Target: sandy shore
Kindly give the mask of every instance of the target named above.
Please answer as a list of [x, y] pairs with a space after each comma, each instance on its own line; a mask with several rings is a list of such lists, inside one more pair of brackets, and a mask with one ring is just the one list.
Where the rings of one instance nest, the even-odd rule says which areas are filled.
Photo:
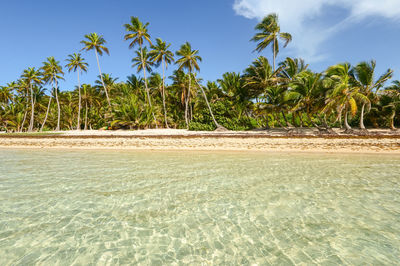
[[268, 131], [234, 132], [230, 131], [224, 132], [195, 132], [183, 130], [160, 129], [158, 130], [124, 131], [82, 131], [54, 132], [43, 135], [24, 135], [14, 134], [0, 135], [0, 148], [62, 148], [85, 149], [126, 149], [149, 150], [204, 150], [227, 151], [256, 151], [305, 152], [352, 153], [371, 153], [400, 154], [400, 136], [383, 132], [374, 135], [364, 136], [355, 136], [339, 134], [335, 136], [317, 136], [313, 130], [307, 130], [296, 136], [288, 136], [281, 133]]

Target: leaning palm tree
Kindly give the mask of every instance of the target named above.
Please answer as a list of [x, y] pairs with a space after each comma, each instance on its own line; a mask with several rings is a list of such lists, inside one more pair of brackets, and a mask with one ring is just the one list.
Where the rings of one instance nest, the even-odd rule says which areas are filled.
[[[47, 83], [51, 83], [53, 87], [57, 104], [58, 113], [57, 114], [57, 124], [56, 131], [60, 131], [60, 119], [61, 111], [60, 104], [58, 96], [58, 80], [63, 80], [62, 76], [64, 73], [61, 66], [60, 67], [59, 61], [56, 61], [54, 57], [49, 57], [46, 62], [42, 62], [44, 64], [42, 68], [44, 77], [44, 79]], [[46, 122], [50, 106], [50, 98], [45, 118], [41, 128], [42, 131]]]
[[37, 85], [42, 83], [42, 73], [38, 70], [33, 67], [29, 67], [29, 68], [23, 71], [22, 78], [25, 82], [25, 83], [29, 88], [30, 92], [31, 106], [31, 117], [28, 129], [28, 133], [33, 131], [34, 121], [34, 106], [35, 108], [34, 100], [33, 85], [35, 84]]
[[[368, 99], [372, 93], [375, 92], [381, 88], [387, 80], [391, 79], [393, 75], [393, 70], [389, 69], [382, 75], [377, 79], [379, 80], [374, 80], [374, 78], [376, 63], [373, 59], [369, 62], [362, 62], [353, 68], [352, 73], [356, 82], [356, 85], [360, 87], [360, 92], [364, 94]], [[364, 113], [367, 103], [363, 103], [361, 108], [360, 119], [360, 128], [365, 131], [364, 120]], [[367, 107], [370, 109], [370, 103]]]
[[[181, 57], [175, 62], [180, 66], [178, 70], [187, 69], [189, 77], [189, 83], [187, 97], [185, 103], [185, 119], [187, 127], [189, 127], [188, 106], [189, 100], [189, 96], [191, 89], [191, 84], [192, 72], [201, 70], [197, 62], [202, 62], [202, 58], [198, 55], [199, 51], [197, 50], [192, 50], [191, 43], [187, 42], [180, 47], [180, 48], [176, 53], [176, 55]], [[214, 116], [207, 98], [203, 88], [199, 83], [195, 76], [195, 81], [201, 90], [206, 102], [208, 108], [214, 123], [217, 128], [224, 128], [218, 124]]]
[[81, 93], [80, 76], [80, 72], [87, 72], [88, 63], [85, 62], [80, 53], [74, 53], [74, 54], [67, 56], [69, 57], [66, 61], [69, 63], [65, 66], [67, 67], [69, 72], [73, 71], [77, 72], [78, 84], [78, 98], [79, 96], [78, 103], [78, 107], [77, 126], [77, 130], [81, 129], [80, 119], [81, 109]]
[[347, 63], [343, 63], [345, 64], [340, 64], [329, 67], [326, 73], [327, 77], [324, 82], [332, 87], [331, 91], [327, 97], [326, 105], [322, 111], [327, 112], [336, 109], [339, 119], [344, 111], [344, 121], [346, 129], [346, 132], [351, 132], [351, 127], [348, 122], [348, 116], [350, 112], [354, 116], [357, 112], [357, 101], [364, 103], [369, 103], [369, 99], [359, 91], [361, 89], [353, 84], [355, 83], [351, 74], [351, 66]]
[[[152, 43], [148, 32], [148, 28], [149, 23], [142, 23], [138, 17], [130, 17], [130, 24], [125, 24], [124, 27], [128, 33], [124, 36], [124, 40], [131, 40], [130, 45], [129, 43], [129, 48], [133, 48], [137, 45], [139, 45], [140, 51], [139, 53], [141, 57], [142, 67], [145, 83], [145, 86], [149, 104], [151, 110], [152, 109], [150, 96], [148, 87], [147, 83], [146, 72], [147, 67], [144, 64], [148, 58], [144, 58], [145, 53], [143, 50], [144, 41], [148, 42], [151, 47]], [[153, 113], [153, 117], [155, 121], [155, 117]]]
[[82, 40], [81, 43], [84, 44], [84, 48], [81, 50], [87, 50], [85, 51], [94, 50], [95, 52], [96, 58], [100, 76], [105, 93], [108, 105], [111, 110], [111, 104], [106, 87], [102, 78], [102, 74], [100, 66], [99, 61], [98, 55], [102, 56], [104, 52], [108, 54], [109, 54], [109, 52], [108, 48], [103, 45], [107, 43], [106, 42], [102, 35], [98, 35], [97, 33], [91, 33], [84, 36], [87, 40]]
[[280, 32], [280, 28], [278, 20], [278, 15], [274, 13], [271, 13], [262, 20], [255, 28], [255, 29], [259, 31], [250, 41], [259, 42], [255, 50], [255, 51], [260, 52], [272, 43], [273, 59], [273, 68], [275, 72], [275, 65], [276, 57], [279, 52], [279, 45], [278, 38], [285, 42], [283, 46], [285, 48], [292, 39], [292, 35], [288, 33], [284, 33]]
[[162, 66], [163, 71], [162, 82], [162, 98], [163, 102], [164, 116], [165, 124], [166, 128], [169, 128], [167, 120], [167, 111], [165, 101], [165, 71], [169, 63], [170, 65], [174, 60], [173, 56], [174, 56], [173, 52], [167, 49], [172, 45], [168, 44], [158, 37], [156, 40], [157, 44], [150, 47], [154, 50], [151, 50], [150, 53], [151, 60], [159, 65], [160, 63]]

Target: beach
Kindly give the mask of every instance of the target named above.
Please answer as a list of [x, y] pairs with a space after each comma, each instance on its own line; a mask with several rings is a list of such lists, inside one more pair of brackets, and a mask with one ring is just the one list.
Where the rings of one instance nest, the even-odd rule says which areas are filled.
[[127, 131], [101, 131], [97, 130], [81, 131], [50, 132], [46, 134], [6, 134], [0, 135], [0, 148], [36, 148], [89, 149], [120, 149], [143, 150], [186, 150], [219, 151], [244, 151], [283, 152], [316, 152], [339, 153], [375, 153], [400, 154], [400, 136], [388, 130], [383, 130], [372, 132], [368, 135], [346, 135], [337, 130], [337, 135], [318, 135], [312, 129], [307, 129], [291, 134], [279, 130], [238, 132], [234, 131], [212, 132], [201, 132], [172, 129], [153, 129], [149, 130]]

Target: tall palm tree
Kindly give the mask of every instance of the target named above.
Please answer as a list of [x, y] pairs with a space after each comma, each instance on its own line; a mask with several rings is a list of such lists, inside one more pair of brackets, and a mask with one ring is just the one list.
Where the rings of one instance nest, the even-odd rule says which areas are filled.
[[160, 63], [162, 66], [163, 71], [162, 82], [162, 95], [164, 114], [164, 119], [166, 128], [169, 128], [167, 118], [167, 111], [165, 101], [165, 71], [169, 63], [170, 65], [174, 60], [174, 55], [172, 51], [168, 50], [168, 49], [171, 45], [172, 44], [168, 44], [158, 37], [156, 40], [157, 44], [150, 47], [154, 50], [150, 50], [150, 55], [151, 59], [154, 62], [159, 65]]
[[[175, 54], [180, 57], [176, 62], [179, 66], [178, 70], [187, 69], [189, 77], [189, 83], [187, 96], [185, 104], [185, 120], [188, 129], [189, 125], [188, 106], [189, 100], [189, 96], [191, 88], [191, 84], [192, 80], [191, 81], [193, 71], [200, 71], [200, 66], [199, 68], [198, 62], [202, 62], [202, 58], [198, 55], [199, 51], [197, 50], [192, 50], [191, 43], [187, 42], [180, 47], [180, 49]], [[195, 76], [194, 79], [198, 86], [201, 90], [214, 123], [217, 128], [224, 128], [219, 125], [215, 119], [206, 95], [202, 86], [198, 82]]]
[[145, 83], [146, 92], [150, 109], [151, 109], [152, 115], [155, 123], [157, 123], [154, 113], [152, 105], [152, 103], [148, 86], [146, 71], [151, 72], [154, 62], [150, 59], [150, 55], [147, 49], [147, 47], [145, 47], [138, 51], [135, 51], [136, 55], [137, 56], [132, 59], [133, 64], [134, 65], [132, 66], [137, 68], [137, 72], [143, 71]]
[[[64, 73], [61, 66], [60, 67], [59, 61], [56, 61], [54, 57], [48, 57], [46, 62], [43, 62], [43, 67], [42, 67], [44, 78], [45, 81], [52, 84], [54, 91], [56, 99], [58, 112], [57, 115], [57, 124], [56, 131], [60, 131], [60, 119], [61, 111], [59, 99], [58, 94], [58, 82], [56, 82], [60, 79], [63, 80], [62, 76]], [[43, 123], [41, 129], [42, 130], [46, 122], [50, 105], [50, 101], [49, 99], [49, 103], [45, 118]]]
[[30, 92], [31, 106], [31, 117], [28, 129], [28, 133], [33, 131], [34, 121], [34, 102], [33, 85], [37, 85], [42, 83], [42, 73], [38, 70], [33, 67], [29, 67], [29, 68], [23, 71], [22, 77], [29, 88]]
[[78, 104], [78, 108], [77, 125], [76, 127], [78, 131], [79, 130], [81, 129], [80, 119], [81, 109], [81, 94], [80, 77], [80, 73], [83, 72], [87, 72], [88, 63], [86, 63], [84, 58], [82, 57], [80, 53], [74, 53], [67, 56], [69, 57], [66, 61], [69, 63], [65, 66], [67, 67], [69, 72], [73, 71], [77, 72], [78, 86], [78, 98], [79, 96]]
[[198, 63], [202, 61], [202, 58], [198, 55], [199, 51], [197, 50], [192, 50], [191, 45], [189, 42], [184, 43], [176, 53], [176, 55], [180, 57], [176, 62], [179, 66], [178, 70], [180, 70], [187, 69], [188, 71], [189, 79], [185, 102], [185, 121], [188, 129], [189, 127], [188, 107], [189, 99], [189, 95], [191, 90], [191, 86], [192, 80], [191, 81], [193, 69], [199, 71], [200, 69]]
[[[145, 87], [148, 99], [149, 104], [151, 110], [152, 108], [151, 99], [147, 82], [146, 71], [149, 68], [145, 64], [150, 58], [143, 58], [147, 55], [148, 57], [147, 49], [145, 52], [143, 47], [144, 41], [148, 42], [151, 47], [152, 43], [148, 32], [148, 28], [149, 23], [142, 23], [138, 17], [133, 17], [133, 15], [130, 19], [130, 24], [125, 24], [124, 27], [128, 33], [124, 36], [124, 40], [131, 40], [130, 45], [129, 43], [129, 48], [133, 48], [137, 45], [139, 45], [140, 51], [137, 55], [140, 55], [140, 61], [142, 65], [140, 70], [143, 70], [143, 74], [145, 82]], [[156, 124], [156, 120], [155, 118], [153, 110], [153, 117]], [[135, 62], [138, 61], [134, 58]]]
[[[368, 99], [374, 91], [376, 92], [382, 87], [386, 81], [392, 78], [393, 74], [393, 70], [389, 69], [382, 75], [377, 79], [379, 80], [374, 80], [376, 63], [373, 59], [369, 62], [364, 61], [360, 63], [353, 68], [352, 73], [356, 82], [356, 85], [360, 87], [360, 92], [364, 94]], [[364, 121], [364, 113], [367, 103], [363, 102], [360, 115], [360, 128], [365, 130]]]
[[273, 68], [275, 72], [275, 65], [276, 57], [279, 52], [279, 45], [278, 38], [285, 42], [284, 43], [283, 47], [286, 47], [292, 39], [291, 33], [284, 33], [280, 32], [280, 28], [278, 18], [278, 14], [272, 13], [267, 16], [263, 18], [263, 19], [260, 23], [256, 25], [255, 29], [259, 31], [250, 41], [259, 42], [255, 50], [256, 51], [260, 52], [272, 43], [273, 59]]
[[98, 55], [102, 56], [104, 52], [108, 54], [109, 56], [109, 51], [107, 47], [103, 46], [107, 43], [106, 42], [102, 35], [98, 35], [97, 33], [91, 33], [85, 35], [86, 40], [82, 40], [81, 43], [84, 44], [84, 48], [82, 50], [88, 51], [90, 50], [94, 50], [95, 52], [99, 73], [105, 93], [108, 105], [111, 110], [111, 104], [109, 96], [106, 87], [102, 78], [102, 73], [99, 62], [99, 58]]

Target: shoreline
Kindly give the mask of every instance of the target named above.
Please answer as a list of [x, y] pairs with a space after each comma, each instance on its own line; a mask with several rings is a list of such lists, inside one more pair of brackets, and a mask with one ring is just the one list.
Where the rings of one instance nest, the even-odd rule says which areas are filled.
[[41, 135], [29, 134], [8, 134], [0, 135], [0, 148], [31, 149], [74, 149], [97, 150], [131, 150], [176, 151], [246, 151], [259, 152], [318, 153], [387, 154], [400, 154], [400, 135], [369, 135], [365, 136], [345, 135], [316, 135], [304, 134], [292, 136], [278, 134], [274, 135], [263, 132], [191, 132], [184, 130], [167, 130], [159, 129], [154, 130], [111, 132], [99, 131], [87, 132], [75, 131], [46, 133]]

